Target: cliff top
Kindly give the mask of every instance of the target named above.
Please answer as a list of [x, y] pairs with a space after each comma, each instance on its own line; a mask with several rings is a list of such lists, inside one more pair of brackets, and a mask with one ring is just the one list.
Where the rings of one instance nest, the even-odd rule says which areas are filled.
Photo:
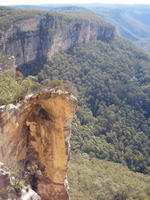
[[66, 19], [78, 19], [87, 20], [87, 21], [96, 25], [96, 24], [99, 25], [99, 24], [104, 25], [111, 26], [112, 28], [112, 25], [103, 20], [103, 19], [93, 12], [87, 9], [79, 9], [77, 10], [61, 12], [63, 14], [68, 18]]
[[77, 98], [70, 93], [70, 92], [54, 88], [50, 88], [52, 89], [44, 89], [46, 90], [42, 92], [37, 94], [30, 94], [26, 95], [23, 101], [20, 101], [15, 104], [11, 104], [5, 105], [0, 106], [0, 112], [3, 112], [5, 109], [8, 110], [21, 108], [19, 107], [21, 106], [25, 103], [28, 102], [32, 101], [31, 102], [35, 100], [36, 99], [46, 99], [51, 98], [49, 97], [53, 94], [54, 95], [63, 96], [67, 96], [65, 97], [69, 96], [76, 102], [77, 102]]
[[57, 17], [59, 19], [69, 20], [69, 21], [74, 19], [74, 20], [78, 19], [85, 20], [96, 25], [102, 24], [103, 25], [112, 26], [112, 25], [107, 23], [97, 15], [94, 12], [84, 9], [75, 10], [70, 12], [69, 11], [63, 12], [50, 11], [36, 10], [25, 10], [12, 8], [1, 6], [0, 7], [0, 38], [3, 31], [4, 31], [13, 23], [19, 20], [22, 20], [31, 18], [37, 15], [43, 16], [44, 15], [49, 15], [53, 17]]

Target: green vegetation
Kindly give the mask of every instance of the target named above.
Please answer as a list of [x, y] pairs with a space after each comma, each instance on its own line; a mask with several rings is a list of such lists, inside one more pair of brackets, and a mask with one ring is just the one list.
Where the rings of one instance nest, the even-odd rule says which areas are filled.
[[99, 24], [103, 25], [107, 25], [111, 26], [113, 25], [109, 24], [106, 22], [96, 14], [93, 12], [89, 10], [83, 9], [76, 9], [78, 10], [69, 11], [61, 12], [66, 18], [67, 19], [73, 20], [71, 19], [83, 20], [91, 23], [95, 25], [99, 25]]
[[38, 165], [34, 164], [36, 165], [28, 166], [27, 167], [28, 174], [32, 175], [33, 176], [34, 175], [35, 176], [39, 175], [37, 176], [42, 176], [42, 172], [41, 171], [38, 167]]
[[65, 21], [63, 22], [65, 23], [73, 19], [75, 20], [77, 19], [87, 21], [94, 24], [104, 24], [110, 26], [112, 26], [111, 25], [107, 23], [97, 15], [94, 12], [82, 9], [75, 11], [77, 10], [70, 12], [61, 12], [38, 10], [25, 10], [17, 9], [6, 7], [0, 6], [0, 39], [3, 32], [4, 30], [9, 28], [10, 25], [19, 20], [28, 19], [37, 15], [41, 15], [41, 16], [43, 19], [48, 18], [46, 19], [50, 21], [50, 18], [56, 18], [57, 16], [57, 20]]
[[12, 9], [13, 8], [4, 7], [0, 6], [0, 33], [6, 29], [10, 27], [9, 26], [18, 20], [31, 18], [31, 17], [35, 15], [37, 13], [34, 11], [23, 11], [22, 13], [22, 10]]
[[19, 20], [22, 20], [31, 18], [37, 15], [41, 15], [41, 17], [44, 17], [49, 15], [50, 16], [54, 17], [58, 16], [56, 17], [61, 17], [62, 19], [62, 15], [54, 11], [49, 11], [33, 10], [25, 10], [17, 9], [6, 7], [0, 6], [0, 37], [1, 35], [1, 34], [4, 30], [9, 28], [10, 25]]
[[12, 70], [8, 70], [2, 73], [0, 73], [0, 106], [5, 104], [16, 103], [24, 99], [25, 96], [32, 93], [34, 94], [39, 93], [45, 92], [43, 91], [48, 88], [53, 88], [60, 89], [66, 91], [71, 92], [74, 85], [71, 83], [70, 82], [64, 83], [62, 81], [55, 79], [51, 81], [50, 80], [46, 80], [41, 83], [43, 84], [40, 84], [35, 76], [29, 76], [25, 78], [23, 76], [21, 72], [17, 71], [16, 73], [14, 69]]
[[105, 161], [96, 159], [95, 158], [89, 159], [86, 154], [81, 156], [77, 155], [71, 155], [71, 160], [69, 163], [69, 169], [68, 176], [70, 188], [71, 199], [74, 200], [132, 200], [150, 200], [150, 177], [142, 174], [138, 173], [131, 172], [128, 168], [120, 164], [116, 164], [112, 162]]
[[75, 152], [83, 152], [87, 153], [92, 157], [118, 162], [126, 165], [134, 171], [146, 173], [150, 173], [150, 108], [149, 104], [150, 100], [150, 96], [149, 92], [150, 86], [150, 55], [142, 50], [137, 48], [129, 42], [119, 38], [117, 38], [109, 44], [101, 41], [90, 42], [86, 44], [82, 44], [69, 50], [67, 53], [59, 53], [46, 65], [44, 67], [38, 75], [38, 79], [42, 83], [56, 78], [65, 82], [71, 81], [75, 86], [79, 97], [79, 108], [77, 112], [77, 117], [73, 120], [72, 150]]
[[[39, 92], [46, 87], [50, 88], [55, 87], [62, 89], [67, 89], [77, 96], [79, 101], [79, 108], [73, 122], [71, 143], [73, 155], [69, 170], [69, 176], [71, 188], [72, 199], [79, 200], [83, 200], [87, 199], [92, 200], [131, 200], [135, 199], [140, 200], [146, 200], [150, 199], [150, 189], [149, 191], [150, 180], [149, 176], [129, 171], [128, 168], [136, 172], [141, 172], [146, 174], [150, 174], [150, 86], [150, 55], [131, 44], [131, 43], [116, 36], [114, 40], [108, 43], [101, 41], [92, 41], [86, 44], [80, 44], [64, 53], [57, 53], [50, 62], [45, 63], [37, 77], [29, 76], [25, 78], [20, 72], [6, 71], [0, 74], [0, 105], [10, 103], [14, 103], [24, 98], [26, 94]], [[65, 23], [72, 18], [79, 19], [87, 18], [91, 23], [95, 23], [92, 17], [88, 18], [86, 13], [77, 10], [73, 13], [69, 12], [64, 12], [60, 14], [56, 14], [60, 20], [64, 20]], [[11, 23], [21, 18], [16, 15], [16, 10], [10, 10], [10, 14], [6, 12], [6, 16], [1, 16], [0, 21], [0, 30], [4, 30]], [[48, 12], [43, 17], [44, 22], [48, 22], [51, 18], [52, 14]], [[37, 166], [34, 166], [29, 169], [30, 173], [34, 175], [38, 170]], [[26, 18], [40, 11], [24, 11], [31, 12], [31, 15], [26, 14]], [[123, 164], [114, 164], [108, 161], [118, 162]], [[101, 20], [97, 23], [103, 23]], [[50, 34], [46, 31], [45, 34]], [[0, 7], [5, 10], [6, 8]]]
[[12, 169], [1, 165], [1, 177], [2, 181], [0, 181], [4, 184], [1, 184], [0, 193], [0, 199], [8, 199], [13, 195], [19, 196], [18, 197], [22, 195], [22, 191], [24, 187], [23, 183], [20, 179]]
[[[107, 4], [90, 4], [82, 5], [84, 4], [80, 5], [65, 6], [59, 5], [49, 5], [32, 6], [34, 5], [28, 6], [17, 6], [18, 8], [27, 9], [27, 10], [32, 9], [51, 10], [55, 10], [66, 14], [79, 19], [86, 18], [95, 23], [98, 23], [95, 21], [99, 21], [98, 17], [88, 10], [86, 9], [89, 9], [93, 11], [98, 14], [102, 18], [101, 23], [105, 25], [107, 21], [108, 22], [116, 26], [117, 31], [119, 34], [127, 39], [132, 41], [137, 45], [146, 49], [150, 51], [150, 42], [149, 44], [150, 36], [150, 6], [148, 5], [112, 5], [114, 6]], [[92, 15], [90, 18], [92, 19], [88, 19], [90, 15]], [[80, 7], [85, 7], [85, 9]], [[80, 13], [81, 11], [82, 9], [82, 13]]]
[[8, 194], [12, 192], [16, 192], [17, 195], [20, 196], [22, 195], [22, 190], [24, 187], [24, 186], [20, 179], [16, 177], [12, 177], [14, 178], [10, 177], [11, 181], [11, 185], [9, 186], [7, 186], [6, 191], [7, 189], [7, 193], [5, 193], [5, 194], [9, 193]]
[[150, 6], [146, 5], [139, 6], [127, 5], [128, 6], [123, 5], [109, 6], [109, 5], [106, 7], [98, 6], [90, 8], [94, 11], [105, 20], [113, 24], [116, 28], [118, 33], [125, 38], [134, 42], [135, 44], [144, 48], [147, 50], [150, 50], [149, 39], [150, 41]]
[[39, 90], [40, 92], [40, 85], [37, 81], [35, 77], [31, 76], [28, 76], [28, 77], [24, 79], [22, 73], [18, 72], [16, 74], [14, 70], [9, 70], [2, 73], [0, 75], [0, 105], [12, 103], [15, 103], [24, 98], [25, 96], [26, 95], [30, 93], [37, 93]]

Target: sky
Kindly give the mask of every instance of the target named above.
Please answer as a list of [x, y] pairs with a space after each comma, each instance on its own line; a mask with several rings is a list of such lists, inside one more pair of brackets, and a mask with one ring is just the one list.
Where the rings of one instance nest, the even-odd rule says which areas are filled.
[[57, 4], [58, 2], [58, 4], [71, 3], [69, 4], [74, 3], [109, 3], [126, 4], [150, 4], [150, 0], [69, 0], [71, 1], [67, 0], [0, 0], [0, 5], [11, 5], [16, 4], [14, 5], [18, 4], [31, 5], [36, 4], [34, 5], [39, 4], [55, 4], [53, 3]]

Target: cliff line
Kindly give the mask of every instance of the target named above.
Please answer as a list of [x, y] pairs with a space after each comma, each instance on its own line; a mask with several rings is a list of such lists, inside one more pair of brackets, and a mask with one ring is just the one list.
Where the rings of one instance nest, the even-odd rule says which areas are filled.
[[[115, 32], [115, 28], [111, 25], [103, 21], [97, 16], [93, 13], [86, 11], [86, 12], [82, 10], [80, 14], [76, 13], [71, 16], [68, 14], [58, 13], [54, 13], [36, 14], [31, 17], [27, 19], [21, 19], [17, 20], [12, 23], [6, 28], [1, 32], [0, 41], [0, 56], [10, 55], [15, 57], [17, 66], [27, 65], [36, 60], [38, 60], [38, 62], [42, 62], [44, 60], [50, 60], [53, 55], [57, 52], [61, 51], [65, 51], [79, 43], [83, 43], [87, 42], [91, 40], [100, 40], [108, 42], [114, 38]], [[89, 14], [93, 17], [93, 21], [88, 19]], [[35, 70], [28, 70], [34, 75]]]

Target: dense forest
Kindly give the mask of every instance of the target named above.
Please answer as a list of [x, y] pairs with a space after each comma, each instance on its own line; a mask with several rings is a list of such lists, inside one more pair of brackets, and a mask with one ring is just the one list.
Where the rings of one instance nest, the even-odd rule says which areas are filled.
[[69, 170], [68, 174], [70, 189], [71, 200], [130, 200], [150, 200], [150, 177], [139, 173], [135, 173], [130, 171], [127, 167], [111, 162], [94, 158], [89, 158], [88, 154], [72, 154], [71, 159], [69, 163]]
[[[134, 199], [145, 200], [150, 198], [149, 184], [150, 166], [150, 75], [150, 54], [134, 45], [126, 40], [117, 36], [111, 42], [97, 41], [91, 41], [87, 43], [79, 44], [69, 49], [65, 52], [56, 53], [51, 60], [44, 63], [40, 72], [35, 76], [30, 75], [25, 78], [20, 71], [10, 70], [0, 72], [0, 105], [11, 103], [15, 103], [22, 100], [26, 94], [41, 92], [46, 88], [50, 88], [54, 87], [71, 92], [78, 98], [78, 109], [72, 125], [72, 132], [71, 145], [73, 154], [69, 170], [69, 177], [71, 188], [72, 199], [79, 200], [87, 199], [107, 200], [111, 199], [118, 200]], [[9, 23], [22, 18], [21, 13], [8, 9], [7, 17], [5, 22], [5, 17], [1, 16], [0, 30], [3, 31]], [[63, 14], [68, 20], [73, 17], [82, 18], [87, 18], [86, 11], [80, 13], [78, 10], [73, 13]], [[40, 11], [29, 11], [30, 15], [25, 11], [25, 18], [31, 16]], [[94, 17], [91, 16], [87, 19], [93, 23]], [[147, 175], [142, 175], [134, 172], [140, 172]], [[109, 161], [115, 162], [120, 164], [115, 164]], [[104, 23], [101, 19], [99, 23]], [[120, 181], [120, 177], [125, 177]]]
[[40, 10], [40, 6], [38, 11], [33, 9], [29, 10], [25, 10], [12, 8], [1, 6], [0, 7], [0, 33], [10, 27], [10, 25], [17, 21], [24, 19], [28, 19], [32, 17], [37, 15], [41, 15], [42, 16], [47, 14], [48, 15], [62, 19], [63, 18], [68, 20], [68, 21], [72, 19], [79, 19], [89, 21], [94, 24], [108, 24], [101, 18], [96, 14], [93, 12], [89, 10], [83, 9], [82, 8], [80, 9], [74, 10], [74, 12], [69, 11], [71, 12], [65, 10], [65, 12], [58, 12], [50, 10], [46, 11], [47, 10]]
[[0, 105], [2, 105], [12, 103], [16, 103], [19, 101], [23, 100], [26, 95], [30, 93], [36, 93], [41, 91], [42, 90], [41, 86], [38, 82], [36, 77], [32, 76], [28, 76], [27, 78], [24, 78], [21, 72], [16, 72], [16, 71], [12, 69], [10, 70], [6, 70], [6, 71], [2, 73], [1, 71], [0, 76]]
[[101, 4], [100, 3], [84, 4], [74, 4], [76, 5], [70, 4], [65, 5], [59, 4], [51, 4], [35, 6], [36, 5], [29, 5], [27, 6], [23, 5], [13, 6], [11, 7], [20, 8], [26, 10], [33, 10], [37, 9], [44, 10], [49, 10], [61, 12], [66, 12], [70, 11], [79, 10], [82, 8], [89, 9], [95, 12], [106, 21], [109, 22], [115, 26], [117, 31], [119, 35], [133, 42], [137, 45], [144, 48], [149, 51], [150, 51], [150, 47], [149, 43], [150, 39], [149, 34], [150, 36], [150, 6], [148, 5], [137, 5], [109, 4], [105, 4], [105, 2]]
[[75, 152], [83, 152], [87, 153], [92, 157], [122, 163], [128, 166], [131, 170], [144, 173], [150, 173], [150, 113], [150, 108], [149, 104], [150, 100], [149, 90], [150, 86], [150, 65], [149, 67], [150, 58], [149, 54], [137, 48], [125, 40], [116, 37], [114, 41], [109, 44], [101, 41], [90, 42], [86, 44], [81, 44], [69, 50], [65, 53], [57, 53], [52, 60], [47, 63], [36, 77], [34, 76], [23, 77], [22, 73], [18, 72], [6, 71], [0, 75], [1, 84], [0, 91], [0, 104], [14, 103], [22, 99], [27, 94], [33, 92], [38, 92], [42, 90], [41, 88], [50, 87], [56, 87], [70, 91], [78, 97], [79, 101], [79, 108], [76, 116], [73, 122], [72, 149]]
[[78, 95], [79, 103], [79, 108], [77, 112], [77, 115], [73, 123], [72, 146], [72, 150], [76, 152], [83, 152], [87, 153], [92, 157], [109, 160], [125, 164], [132, 170], [145, 173], [150, 173], [150, 134], [150, 126], [150, 108], [149, 104], [150, 100], [149, 90], [150, 86], [150, 55], [125, 40], [116, 37], [116, 39], [111, 43], [106, 43], [101, 41], [91, 42], [79, 45], [73, 49], [69, 49], [67, 53], [57, 53], [49, 63], [44, 65], [44, 67], [38, 75], [38, 79], [43, 85], [47, 85], [50, 80], [58, 79], [66, 83], [69, 82], [75, 84], [71, 91]]

